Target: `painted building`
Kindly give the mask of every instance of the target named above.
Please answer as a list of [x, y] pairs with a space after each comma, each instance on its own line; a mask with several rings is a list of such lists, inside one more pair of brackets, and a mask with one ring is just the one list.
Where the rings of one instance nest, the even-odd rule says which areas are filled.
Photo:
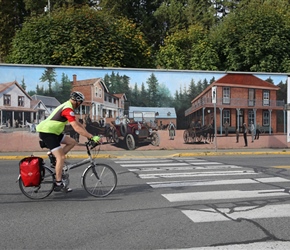
[[78, 112], [78, 114], [81, 119], [85, 119], [85, 116], [90, 115], [91, 121], [98, 121], [102, 118], [106, 119], [106, 123], [109, 123], [113, 121], [118, 117], [124, 117], [124, 112], [126, 97], [125, 93], [113, 94], [110, 93], [102, 78], [95, 78], [83, 80], [77, 80], [77, 75], [73, 75], [72, 91], [79, 91], [84, 94], [85, 100], [82, 104]]
[[167, 126], [171, 121], [176, 127], [177, 123], [177, 117], [176, 113], [175, 108], [171, 107], [141, 107], [129, 106], [129, 117], [130, 119], [134, 117], [134, 112], [141, 112], [145, 114], [146, 114], [147, 111], [148, 113], [153, 112], [155, 113], [154, 121], [152, 122], [155, 122], [159, 129], [163, 129], [167, 127]]
[[278, 115], [283, 116], [283, 120], [285, 120], [284, 100], [277, 100], [277, 93], [278, 87], [251, 74], [232, 73], [227, 74], [211, 84], [191, 102], [191, 107], [185, 111], [185, 114], [188, 124], [193, 121], [201, 121], [203, 125], [209, 124], [216, 118], [217, 133], [222, 133], [226, 120], [229, 124], [229, 132], [234, 132], [238, 127], [241, 132], [242, 123], [259, 125], [267, 132], [276, 134], [278, 126]]
[[42, 120], [48, 117], [53, 111], [53, 110], [61, 104], [58, 100], [54, 97], [39, 95], [35, 95], [31, 96], [32, 100], [41, 100], [45, 107], [45, 113], [43, 118], [42, 116], [40, 120]]
[[34, 101], [18, 83], [16, 80], [12, 82], [4, 83], [0, 84], [0, 126], [13, 127], [22, 127], [27, 125], [27, 122], [31, 123], [35, 121], [37, 122], [40, 117], [44, 115], [45, 107], [41, 101]]

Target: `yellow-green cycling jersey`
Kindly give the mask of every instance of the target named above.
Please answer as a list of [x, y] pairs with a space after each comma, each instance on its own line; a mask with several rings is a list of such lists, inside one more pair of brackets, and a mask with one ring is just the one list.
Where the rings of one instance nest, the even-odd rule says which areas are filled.
[[[73, 107], [71, 102], [69, 100], [58, 107], [50, 114], [48, 118], [41, 122], [36, 126], [36, 131], [39, 132], [46, 133], [50, 133], [58, 135], [62, 133], [64, 130], [65, 126], [68, 122], [67, 118], [61, 116], [61, 112], [65, 109], [68, 108], [73, 110]], [[72, 115], [74, 116], [74, 112]]]

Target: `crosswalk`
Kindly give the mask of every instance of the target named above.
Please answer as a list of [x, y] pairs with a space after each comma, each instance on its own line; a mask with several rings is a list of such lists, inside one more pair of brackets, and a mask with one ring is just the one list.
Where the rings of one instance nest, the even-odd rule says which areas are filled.
[[[290, 217], [290, 203], [288, 205], [290, 180], [288, 179], [236, 165], [226, 164], [219, 162], [195, 158], [170, 158], [168, 159], [129, 159], [115, 160], [116, 163], [134, 173], [141, 179], [145, 181], [152, 189], [157, 189], [161, 190], [161, 196], [171, 203], [185, 203], [204, 204], [209, 203], [213, 204], [218, 202], [219, 206], [199, 208], [195, 209], [181, 210], [182, 213], [195, 223], [201, 223], [223, 221], [235, 221], [243, 219], [256, 219]], [[235, 202], [235, 206], [224, 205]]]

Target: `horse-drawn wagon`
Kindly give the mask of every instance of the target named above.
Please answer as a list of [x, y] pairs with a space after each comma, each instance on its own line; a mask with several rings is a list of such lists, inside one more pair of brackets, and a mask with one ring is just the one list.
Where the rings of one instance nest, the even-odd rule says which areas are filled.
[[183, 138], [185, 143], [201, 142], [202, 140], [206, 141], [211, 139], [213, 134], [213, 129], [211, 125], [203, 125], [205, 126], [197, 127], [191, 127], [185, 130], [183, 134]]
[[[90, 133], [94, 135], [100, 135], [106, 138], [106, 139], [108, 143], [112, 143], [113, 141], [113, 139], [114, 127], [109, 124], [105, 124], [105, 126], [103, 127], [97, 122], [93, 122], [91, 121], [85, 124], [85, 126], [86, 130]], [[64, 133], [68, 134], [78, 142], [79, 142], [79, 134], [76, 132], [74, 130], [71, 125], [66, 125]]]

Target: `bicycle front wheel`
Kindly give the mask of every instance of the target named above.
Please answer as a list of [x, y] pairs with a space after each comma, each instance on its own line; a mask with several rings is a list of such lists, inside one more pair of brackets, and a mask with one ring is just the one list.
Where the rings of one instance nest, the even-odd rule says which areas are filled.
[[95, 164], [90, 166], [84, 171], [83, 176], [83, 185], [85, 190], [91, 195], [97, 197], [105, 197], [112, 193], [116, 187], [117, 183], [117, 176], [113, 168], [108, 165], [104, 164]]
[[45, 173], [43, 179], [40, 184], [39, 186], [35, 186], [29, 187], [24, 186], [23, 182], [20, 176], [19, 180], [19, 186], [22, 193], [27, 197], [31, 199], [43, 199], [50, 195], [52, 193], [54, 186], [54, 175], [52, 170], [45, 166], [44, 165]]

